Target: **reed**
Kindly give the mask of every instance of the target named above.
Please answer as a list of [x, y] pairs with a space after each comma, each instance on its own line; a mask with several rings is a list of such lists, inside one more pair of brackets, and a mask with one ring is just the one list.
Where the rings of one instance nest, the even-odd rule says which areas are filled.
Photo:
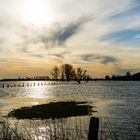
[[1, 121], [0, 126], [0, 140], [41, 140], [75, 140], [79, 139], [82, 140], [86, 140], [88, 135], [87, 130], [86, 128], [85, 130], [85, 126], [79, 126], [82, 125], [78, 123], [82, 121], [78, 118], [77, 117], [74, 121], [76, 122], [72, 124], [74, 126], [70, 127], [71, 123], [70, 125], [66, 120], [67, 119], [57, 119], [39, 120], [28, 120], [28, 125], [25, 125], [25, 124], [18, 121], [13, 124], [10, 123], [10, 121], [6, 120]]

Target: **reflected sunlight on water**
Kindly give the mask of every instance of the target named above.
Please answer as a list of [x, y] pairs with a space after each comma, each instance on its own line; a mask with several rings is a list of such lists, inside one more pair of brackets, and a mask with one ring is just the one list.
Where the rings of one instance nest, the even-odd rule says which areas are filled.
[[[138, 126], [139, 128], [140, 116], [140, 105], [139, 107], [140, 99], [140, 82], [127, 81], [123, 82], [114, 81], [106, 81], [90, 82], [87, 84], [78, 84], [71, 82], [70, 83], [64, 82], [45, 82], [47, 81], [25, 82], [19, 82], [5, 82], [5, 87], [0, 89], [0, 115], [5, 114], [9, 111], [13, 109], [22, 107], [47, 103], [52, 101], [69, 100], [75, 100], [86, 101], [90, 103], [94, 108], [97, 112], [92, 114], [100, 118], [100, 128], [104, 128], [99, 130], [103, 133], [109, 130], [111, 131], [109, 133], [113, 132], [118, 133], [118, 127], [123, 133], [122, 129], [127, 131], [122, 134], [126, 134], [134, 131], [134, 134], [137, 134], [139, 131]], [[44, 127], [40, 125], [41, 131]], [[108, 131], [105, 135], [105, 137], [107, 133], [109, 137]], [[20, 88], [19, 85], [23, 85]], [[15, 87], [11, 85], [16, 85]], [[83, 117], [82, 121], [85, 119]], [[9, 84], [9, 87], [6, 85]]]
[[[92, 104], [96, 106], [98, 110], [98, 114], [110, 116], [111, 115], [115, 115], [117, 111], [119, 114], [116, 115], [122, 116], [121, 112], [122, 108], [126, 110], [131, 107], [131, 113], [133, 109], [134, 111], [136, 116], [140, 116], [139, 112], [140, 92], [139, 86], [140, 88], [140, 83], [138, 82], [107, 82], [109, 81], [104, 82], [98, 81], [100, 82], [90, 82], [87, 84], [76, 84], [71, 82], [68, 84], [65, 82], [54, 82], [38, 81], [34, 82], [30, 81], [31, 82], [25, 82], [24, 80], [24, 87], [18, 87], [19, 84], [23, 85], [23, 82], [5, 82], [5, 87], [7, 84], [12, 85], [18, 85], [15, 87], [10, 87], [0, 88], [0, 109], [5, 107], [14, 106], [16, 109], [16, 106], [20, 106], [31, 105], [39, 104], [51, 101], [52, 100], [70, 100], [68, 99], [77, 100], [83, 100], [91, 102]], [[134, 110], [139, 110], [137, 111]]]

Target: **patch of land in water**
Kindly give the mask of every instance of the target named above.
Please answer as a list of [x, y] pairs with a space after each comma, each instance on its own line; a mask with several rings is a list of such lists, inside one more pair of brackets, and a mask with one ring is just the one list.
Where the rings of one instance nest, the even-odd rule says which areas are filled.
[[51, 102], [47, 104], [37, 105], [30, 107], [23, 107], [19, 109], [14, 110], [9, 113], [8, 114], [9, 117], [14, 117], [18, 119], [46, 119], [53, 118], [51, 119], [60, 118], [65, 118], [78, 116], [82, 116], [91, 115], [94, 111], [92, 110], [92, 106], [88, 105], [87, 102], [83, 102], [69, 101], [65, 102], [61, 101], [62, 102]]

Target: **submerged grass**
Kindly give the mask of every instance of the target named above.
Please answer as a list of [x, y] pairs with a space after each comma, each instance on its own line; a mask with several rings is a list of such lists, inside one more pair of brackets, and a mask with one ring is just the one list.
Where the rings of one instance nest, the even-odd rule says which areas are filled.
[[14, 117], [18, 119], [47, 119], [52, 118], [50, 119], [61, 118], [65, 118], [78, 116], [82, 116], [89, 115], [93, 112], [92, 110], [92, 106], [88, 105], [87, 102], [83, 102], [69, 101], [65, 102], [61, 101], [63, 102], [51, 102], [47, 104], [38, 105], [30, 107], [22, 107], [22, 108], [11, 111], [8, 115], [10, 117]]

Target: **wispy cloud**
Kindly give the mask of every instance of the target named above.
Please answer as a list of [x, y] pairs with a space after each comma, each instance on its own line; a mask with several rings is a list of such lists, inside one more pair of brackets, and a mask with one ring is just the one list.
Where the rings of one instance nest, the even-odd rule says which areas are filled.
[[[57, 0], [53, 1], [49, 0], [48, 1], [50, 5], [50, 13], [46, 13], [53, 19], [48, 25], [48, 23], [40, 25], [32, 24], [25, 21], [22, 17], [23, 0], [11, 0], [13, 1], [5, 0], [0, 0], [0, 61], [5, 59], [8, 61], [2, 62], [3, 66], [3, 75], [7, 68], [8, 69], [6, 74], [10, 73], [10, 69], [11, 67], [13, 70], [11, 73], [13, 73], [16, 66], [18, 68], [15, 70], [22, 69], [23, 74], [33, 71], [35, 68], [37, 73], [42, 70], [43, 72], [44, 64], [47, 66], [46, 70], [50, 69], [50, 65], [54, 64], [63, 63], [71, 63], [77, 65], [83, 64], [92, 71], [89, 67], [94, 64], [97, 69], [94, 69], [95, 74], [100, 75], [106, 74], [109, 70], [111, 74], [111, 72], [117, 70], [122, 73], [124, 69], [125, 70], [132, 69], [132, 68], [138, 70], [140, 63], [139, 47], [140, 41], [140, 1], [138, 0], [91, 0], [86, 1], [84, 0], [72, 0], [68, 1], [64, 0]], [[25, 61], [27, 63], [24, 68], [22, 65]], [[21, 61], [15, 61], [20, 58], [24, 58]], [[43, 66], [39, 66], [42, 64], [43, 62]], [[119, 68], [123, 70], [119, 71]], [[47, 2], [43, 0], [42, 2]]]
[[128, 17], [135, 15], [133, 16], [138, 15], [140, 15], [140, 3], [137, 5], [132, 5], [132, 7], [128, 8], [128, 9], [121, 12], [115, 14], [110, 17], [109, 18], [113, 20], [121, 18], [124, 18], [130, 16]]
[[104, 57], [103, 57], [101, 62], [104, 64], [113, 63], [115, 63], [119, 61], [119, 60], [112, 56], [106, 56]]
[[44, 55], [40, 54], [32, 54], [31, 56], [40, 58], [44, 58]]
[[[32, 36], [32, 38], [29, 37], [31, 36], [25, 35], [23, 36], [26, 38], [24, 38], [27, 42], [28, 43], [44, 43], [47, 48], [50, 44], [52, 46], [50, 47], [55, 47], [57, 45], [61, 46], [65, 45], [66, 41], [76, 34], [82, 30], [82, 26], [89, 21], [90, 18], [86, 17], [83, 17], [79, 19], [66, 24], [67, 23], [62, 23], [65, 25], [61, 26], [58, 22], [57, 25], [57, 27], [53, 26], [49, 29], [50, 28], [45, 28], [41, 29], [40, 33], [38, 34], [35, 35], [37, 36]], [[33, 32], [34, 31], [31, 31], [31, 35]]]
[[102, 38], [101, 36], [101, 40], [108, 40], [119, 44], [120, 43], [125, 43], [130, 45], [130, 44], [134, 46], [139, 46], [140, 42], [139, 38], [140, 34], [140, 29], [124, 29], [126, 30], [115, 31], [117, 32], [112, 32], [103, 36]]
[[112, 56], [106, 56], [99, 54], [84, 54], [86, 55], [82, 55], [80, 56], [82, 60], [89, 62], [92, 61], [97, 61], [97, 60], [101, 62], [101, 63], [106, 65], [107, 64], [112, 63], [116, 64], [115, 63], [119, 62], [119, 59], [116, 58]]

